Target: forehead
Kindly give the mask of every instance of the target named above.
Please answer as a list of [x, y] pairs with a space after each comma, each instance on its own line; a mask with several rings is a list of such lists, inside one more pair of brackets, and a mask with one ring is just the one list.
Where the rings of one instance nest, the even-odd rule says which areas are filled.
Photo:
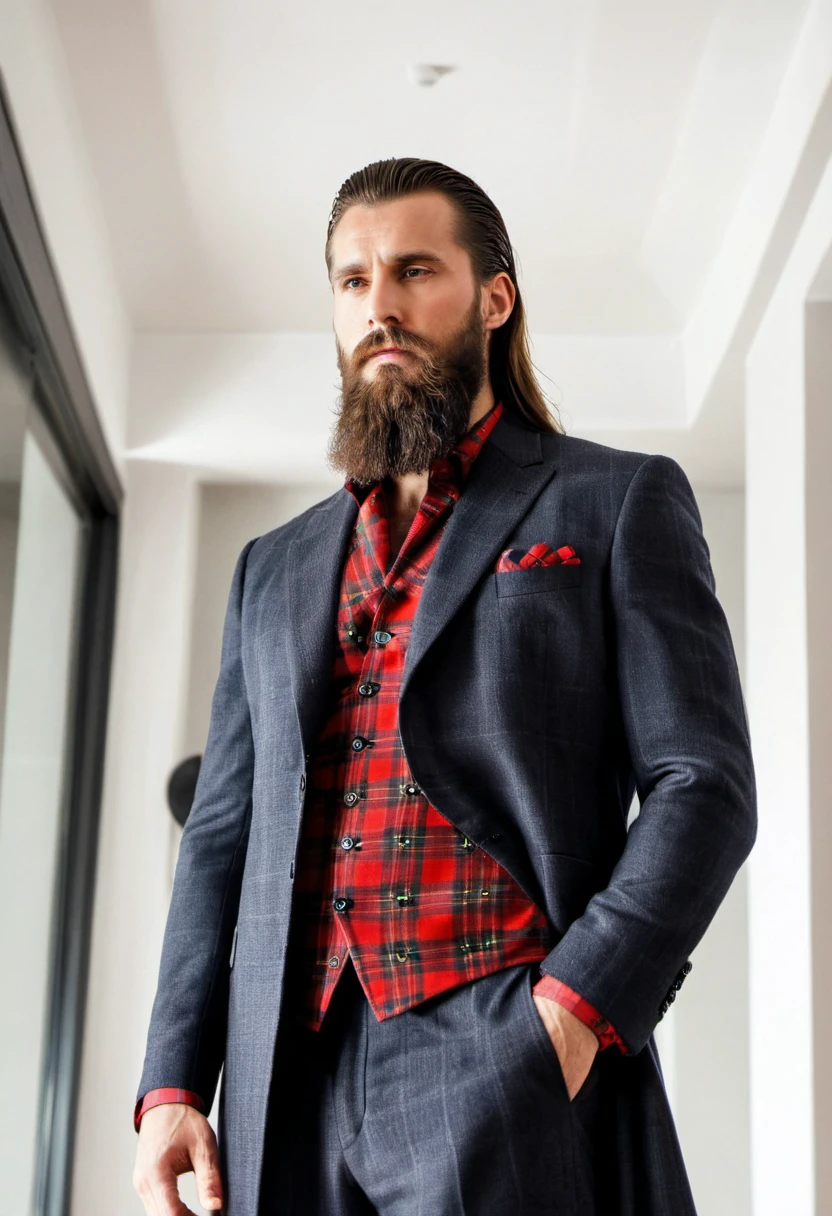
[[409, 249], [434, 250], [449, 262], [467, 259], [467, 253], [456, 243], [453, 233], [456, 214], [453, 206], [446, 196], [435, 192], [425, 192], [370, 206], [354, 205], [348, 209], [337, 224], [331, 239], [331, 249], [333, 273], [344, 263], [379, 254], [383, 259]]

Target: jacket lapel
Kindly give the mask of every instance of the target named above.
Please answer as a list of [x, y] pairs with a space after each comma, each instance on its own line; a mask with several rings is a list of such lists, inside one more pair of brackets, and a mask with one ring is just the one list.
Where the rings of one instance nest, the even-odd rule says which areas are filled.
[[[463, 492], [450, 515], [421, 594], [406, 658], [401, 687], [402, 696], [419, 662], [483, 575], [495, 564], [503, 546], [538, 494], [555, 473], [555, 462], [550, 456], [544, 459], [542, 433], [523, 426], [504, 411], [474, 462]], [[338, 603], [343, 567], [359, 507], [344, 487], [311, 514], [303, 531], [290, 544], [286, 559], [287, 629], [286, 638], [290, 676], [305, 751], [320, 727], [333, 663]]]
[[341, 579], [349, 542], [358, 513], [358, 504], [344, 487], [312, 513], [303, 532], [290, 543], [286, 558], [286, 592], [287, 602], [286, 641], [291, 686], [304, 745], [307, 752], [320, 725], [333, 664]]
[[555, 473], [555, 460], [543, 457], [542, 432], [532, 430], [515, 421], [504, 411], [474, 462], [464, 489], [448, 520], [422, 590], [408, 647], [400, 693], [401, 700], [418, 664], [478, 582], [495, 564], [504, 545], [539, 493]]

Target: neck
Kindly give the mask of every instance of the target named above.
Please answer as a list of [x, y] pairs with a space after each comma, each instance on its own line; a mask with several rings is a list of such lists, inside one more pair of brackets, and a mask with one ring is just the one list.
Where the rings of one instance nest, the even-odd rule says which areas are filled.
[[489, 378], [486, 376], [483, 386], [472, 404], [468, 425], [469, 430], [494, 406], [495, 401]]

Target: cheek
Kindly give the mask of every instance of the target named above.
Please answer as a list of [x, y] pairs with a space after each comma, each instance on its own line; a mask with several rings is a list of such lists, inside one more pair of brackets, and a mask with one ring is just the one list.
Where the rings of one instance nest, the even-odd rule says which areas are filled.
[[356, 346], [363, 335], [355, 332], [355, 328], [345, 324], [343, 320], [335, 325], [336, 354], [342, 363], [350, 363]]
[[470, 314], [463, 306], [464, 302], [454, 293], [449, 293], [440, 297], [436, 297], [429, 301], [424, 301], [424, 309], [416, 309], [416, 319], [424, 324], [419, 324], [419, 332], [423, 334], [428, 341], [440, 348], [448, 341], [450, 336], [457, 334], [468, 323]]

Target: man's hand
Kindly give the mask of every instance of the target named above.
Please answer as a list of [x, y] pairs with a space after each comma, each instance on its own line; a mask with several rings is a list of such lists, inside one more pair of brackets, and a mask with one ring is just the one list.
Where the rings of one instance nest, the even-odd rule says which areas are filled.
[[222, 1191], [216, 1137], [207, 1119], [191, 1105], [177, 1103], [154, 1106], [144, 1114], [141, 1120], [133, 1184], [143, 1202], [147, 1216], [195, 1216], [178, 1197], [178, 1175], [194, 1171], [200, 1204], [208, 1211], [219, 1211], [222, 1206]]
[[583, 1021], [556, 1001], [532, 993], [535, 1004], [547, 1030], [559, 1060], [569, 1096], [571, 1101], [583, 1085], [599, 1047], [598, 1037]]

